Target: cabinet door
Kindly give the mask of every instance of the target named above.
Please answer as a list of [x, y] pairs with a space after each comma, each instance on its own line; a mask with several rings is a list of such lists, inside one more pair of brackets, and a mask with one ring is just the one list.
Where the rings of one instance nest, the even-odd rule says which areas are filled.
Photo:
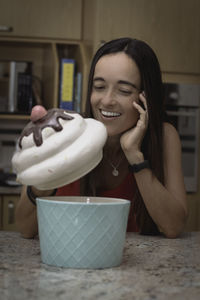
[[185, 229], [185, 231], [195, 231], [199, 230], [198, 223], [199, 216], [198, 211], [199, 196], [196, 194], [189, 194], [191, 193], [187, 194], [187, 200], [188, 204], [189, 214], [186, 224]]
[[3, 224], [2, 229], [6, 231], [17, 231], [16, 225], [15, 222], [15, 211], [17, 203], [19, 199], [19, 196], [12, 196], [8, 195], [10, 196], [4, 196], [2, 197], [3, 201], [2, 202], [3, 210], [3, 214], [2, 216], [3, 220]]
[[[81, 22], [82, 0], [12, 0], [0, 0], [0, 34], [3, 35], [31, 37], [64, 38], [71, 39], [81, 39]], [[8, 30], [12, 29], [12, 31]]]
[[161, 65], [162, 71], [169, 72], [200, 74], [200, 36], [199, 32], [200, 26], [200, 17], [199, 19], [200, 4], [200, 0], [167, 0], [169, 1], [161, 0], [117, 0], [96, 0], [95, 32], [93, 34], [93, 38], [95, 42], [95, 47], [99, 46], [101, 40], [107, 41], [114, 38], [118, 38], [124, 36], [129, 36], [146, 41], [155, 51], [159, 59]]

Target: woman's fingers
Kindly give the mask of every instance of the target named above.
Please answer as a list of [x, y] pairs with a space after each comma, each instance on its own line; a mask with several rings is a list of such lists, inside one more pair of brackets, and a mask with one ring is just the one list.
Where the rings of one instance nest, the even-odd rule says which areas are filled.
[[144, 92], [143, 92], [139, 94], [139, 98], [143, 105], [143, 107], [139, 104], [138, 103], [134, 103], [134, 105], [137, 109], [140, 114], [140, 119], [148, 121], [148, 110], [147, 103]]
[[140, 114], [144, 113], [145, 111], [141, 106], [141, 105], [134, 101], [133, 104]]
[[30, 118], [32, 122], [35, 122], [40, 119], [47, 114], [47, 111], [43, 106], [37, 105], [35, 106], [34, 106], [31, 112], [31, 114]]
[[147, 111], [147, 104], [144, 91], [143, 92], [139, 94], [139, 97], [143, 104], [146, 111]]
[[133, 102], [134, 107], [138, 110], [139, 114], [140, 114], [139, 121], [141, 121], [145, 123], [146, 123], [147, 120], [148, 122], [148, 114], [147, 110], [143, 109], [140, 104], [139, 104], [135, 102]]

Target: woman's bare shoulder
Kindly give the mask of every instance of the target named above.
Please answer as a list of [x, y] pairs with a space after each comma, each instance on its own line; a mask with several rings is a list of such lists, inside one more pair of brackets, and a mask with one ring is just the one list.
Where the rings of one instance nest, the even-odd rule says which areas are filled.
[[163, 125], [163, 131], [164, 141], [168, 141], [172, 140], [171, 141], [175, 140], [180, 141], [180, 138], [178, 133], [175, 127], [171, 124], [167, 122], [164, 122]]
[[167, 155], [167, 157], [176, 157], [176, 159], [181, 156], [181, 142], [179, 134], [175, 127], [171, 124], [166, 122], [163, 125], [163, 143], [165, 159]]

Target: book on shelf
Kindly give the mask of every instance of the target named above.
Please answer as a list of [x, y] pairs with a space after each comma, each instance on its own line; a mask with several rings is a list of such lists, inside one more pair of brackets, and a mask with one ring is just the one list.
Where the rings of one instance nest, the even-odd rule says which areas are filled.
[[25, 113], [30, 113], [32, 108], [34, 104], [33, 94], [32, 89], [32, 75], [24, 73], [18, 73], [18, 80], [17, 99], [17, 111]]
[[59, 107], [65, 109], [70, 110], [74, 110], [74, 96], [75, 76], [75, 61], [74, 59], [62, 58], [60, 64], [60, 82], [59, 93], [60, 91], [59, 98]]
[[81, 72], [77, 72], [75, 79], [75, 88], [74, 105], [74, 109], [77, 113], [81, 113], [81, 104], [82, 88], [82, 74]]
[[18, 77], [19, 73], [30, 73], [31, 68], [31, 64], [30, 62], [20, 61], [11, 61], [10, 63], [9, 78], [9, 82], [8, 101], [8, 111], [13, 113], [17, 111], [18, 101]]

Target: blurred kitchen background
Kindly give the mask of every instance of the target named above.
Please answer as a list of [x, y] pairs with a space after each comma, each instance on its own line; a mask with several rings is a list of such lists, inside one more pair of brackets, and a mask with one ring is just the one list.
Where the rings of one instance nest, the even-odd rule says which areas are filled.
[[166, 109], [171, 120], [176, 127], [180, 135], [182, 144], [182, 161], [188, 202], [190, 213], [185, 230], [200, 230], [200, 150], [199, 146], [200, 130], [199, 114], [200, 96], [200, 0], [61, 0], [0, 0], [0, 230], [16, 230], [14, 212], [21, 188], [15, 181], [15, 177], [11, 165], [11, 158], [15, 149], [15, 143], [22, 129], [29, 120], [29, 114], [33, 105], [42, 103], [46, 108], [62, 106], [62, 99], [61, 95], [62, 83], [61, 69], [66, 60], [70, 60], [74, 67], [72, 77], [73, 85], [68, 87], [72, 93], [69, 103], [76, 111], [80, 112], [84, 110], [88, 71], [91, 57], [99, 46], [105, 41], [124, 36], [134, 37], [145, 41], [155, 50], [160, 62], [165, 89]]

